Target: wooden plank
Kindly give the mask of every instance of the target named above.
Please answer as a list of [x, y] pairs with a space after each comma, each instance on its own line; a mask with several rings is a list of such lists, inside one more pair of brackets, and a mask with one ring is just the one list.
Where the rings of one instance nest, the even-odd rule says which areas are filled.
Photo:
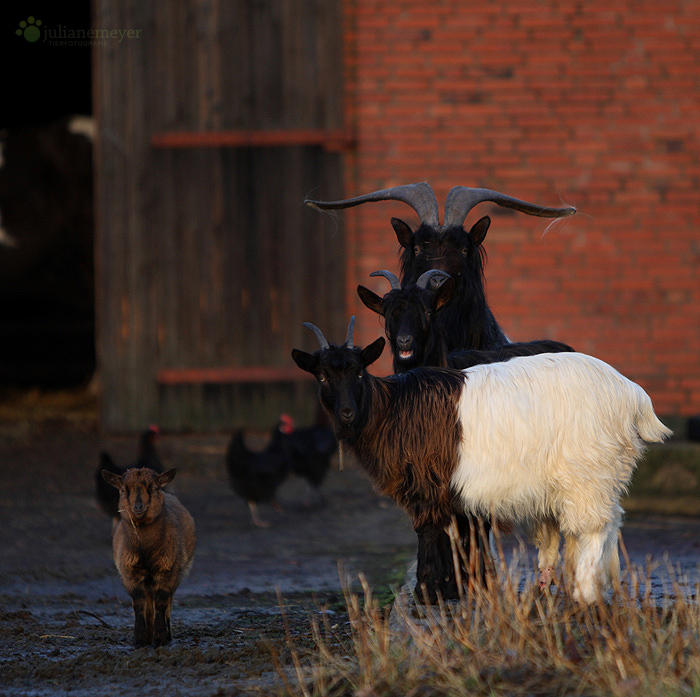
[[210, 383], [214, 384], [235, 383], [265, 383], [288, 382], [307, 382], [314, 379], [311, 375], [302, 371], [297, 366], [281, 367], [261, 365], [257, 366], [237, 367], [183, 368], [164, 368], [159, 370], [156, 375], [157, 382], [162, 385], [193, 384]]
[[274, 129], [272, 130], [234, 130], [212, 131], [175, 131], [154, 133], [151, 137], [151, 146], [155, 148], [222, 148], [306, 146], [320, 146], [328, 152], [339, 152], [353, 148], [356, 142], [352, 133], [346, 129]]
[[[151, 238], [146, 229], [144, 213], [153, 199], [157, 184], [148, 174], [148, 134], [153, 128], [151, 120], [154, 106], [146, 90], [133, 87], [153, 84], [151, 53], [154, 49], [152, 41], [144, 40], [118, 46], [95, 47], [93, 55], [98, 78], [94, 97], [98, 122], [96, 140], [97, 162], [96, 254], [98, 269], [95, 282], [100, 289], [96, 298], [98, 363], [102, 387], [100, 411], [102, 425], [107, 429], [136, 429], [152, 420], [157, 406], [157, 388], [150, 377], [155, 373], [156, 339], [153, 295], [154, 259]], [[95, 26], [148, 27], [148, 9], [144, 4], [110, 3], [102, 0], [95, 4]]]

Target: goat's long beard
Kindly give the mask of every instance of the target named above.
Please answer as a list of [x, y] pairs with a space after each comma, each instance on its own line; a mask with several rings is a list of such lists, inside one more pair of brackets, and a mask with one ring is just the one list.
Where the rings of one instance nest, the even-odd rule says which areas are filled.
[[339, 457], [339, 471], [344, 471], [344, 459], [345, 455], [344, 448], [344, 443], [341, 439], [338, 443]]

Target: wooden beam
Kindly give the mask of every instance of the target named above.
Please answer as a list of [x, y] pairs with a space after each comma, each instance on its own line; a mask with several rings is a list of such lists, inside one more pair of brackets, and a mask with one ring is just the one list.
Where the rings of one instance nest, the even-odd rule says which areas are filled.
[[311, 375], [294, 366], [285, 367], [263, 366], [249, 366], [245, 367], [184, 368], [166, 368], [158, 370], [155, 380], [162, 385], [196, 384], [259, 383], [290, 382], [300, 382], [312, 379]]
[[319, 146], [330, 152], [340, 152], [354, 147], [355, 139], [351, 132], [345, 129], [330, 130], [322, 129], [280, 129], [276, 130], [234, 130], [212, 131], [177, 131], [152, 133], [150, 143], [153, 148], [233, 148], [256, 147]]

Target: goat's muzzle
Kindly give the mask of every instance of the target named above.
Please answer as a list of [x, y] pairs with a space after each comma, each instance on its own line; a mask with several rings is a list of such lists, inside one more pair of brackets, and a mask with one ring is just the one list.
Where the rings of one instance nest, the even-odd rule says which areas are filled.
[[355, 418], [355, 410], [350, 407], [345, 407], [340, 410], [339, 415], [339, 419], [342, 424], [346, 425], [350, 425], [354, 422]]
[[141, 504], [137, 503], [131, 507], [131, 512], [133, 517], [137, 519], [141, 519], [147, 514], [148, 508]]
[[407, 361], [413, 358], [415, 353], [414, 342], [414, 337], [409, 334], [401, 334], [396, 339], [396, 345], [397, 357], [402, 361]]

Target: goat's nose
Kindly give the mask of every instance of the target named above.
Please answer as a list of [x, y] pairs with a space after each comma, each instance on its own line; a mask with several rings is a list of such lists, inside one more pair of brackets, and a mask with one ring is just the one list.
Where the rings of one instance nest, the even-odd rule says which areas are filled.
[[413, 341], [413, 337], [410, 335], [399, 335], [397, 338], [397, 343], [398, 347], [402, 350], [407, 350], [411, 348]]
[[340, 417], [342, 422], [349, 424], [353, 422], [355, 417], [355, 410], [349, 407], [345, 407], [340, 410]]

